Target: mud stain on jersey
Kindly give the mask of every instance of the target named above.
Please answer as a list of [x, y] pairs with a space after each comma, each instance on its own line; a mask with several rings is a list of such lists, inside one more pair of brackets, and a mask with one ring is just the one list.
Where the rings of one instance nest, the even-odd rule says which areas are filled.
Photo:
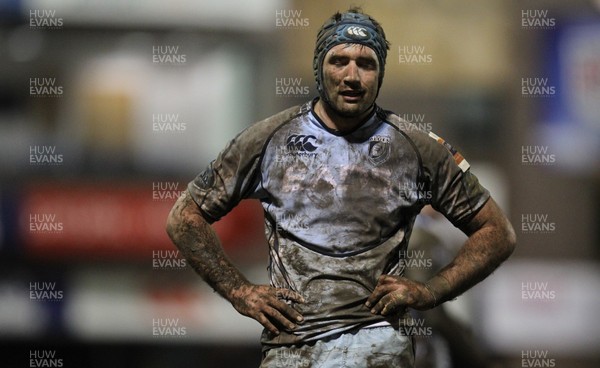
[[310, 201], [314, 203], [317, 207], [322, 208], [326, 208], [332, 206], [334, 202], [334, 192], [335, 184], [323, 178], [319, 178], [314, 185], [307, 190], [306, 194]]

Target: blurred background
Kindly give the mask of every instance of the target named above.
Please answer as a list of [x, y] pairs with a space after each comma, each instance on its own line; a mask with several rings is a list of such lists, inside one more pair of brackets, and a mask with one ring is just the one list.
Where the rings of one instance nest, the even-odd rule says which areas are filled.
[[[311, 66], [316, 31], [330, 14], [357, 4], [381, 22], [391, 43], [385, 79], [378, 103], [428, 131], [433, 131], [457, 147], [509, 216], [518, 234], [518, 247], [512, 258], [487, 280], [445, 307], [446, 318], [461, 326], [444, 333], [426, 330], [417, 337], [418, 346], [429, 346], [429, 367], [476, 366], [476, 362], [457, 365], [452, 334], [468, 335], [469, 343], [488, 363], [508, 367], [599, 367], [600, 326], [596, 314], [600, 300], [600, 231], [598, 226], [600, 167], [600, 1], [584, 0], [395, 1], [183, 0], [167, 2], [136, 0], [0, 0], [0, 339], [2, 367], [62, 366], [67, 367], [257, 367], [261, 358], [258, 323], [237, 314], [232, 307], [201, 282], [168, 240], [163, 228], [168, 211], [187, 183], [214, 158], [230, 138], [253, 122], [317, 96]], [[267, 283], [267, 251], [260, 204], [246, 200], [228, 216], [214, 225], [228, 254], [253, 282]], [[434, 271], [431, 264], [450, 259], [465, 236], [437, 216], [420, 216], [416, 228], [435, 235], [437, 249], [407, 255], [416, 271]]]

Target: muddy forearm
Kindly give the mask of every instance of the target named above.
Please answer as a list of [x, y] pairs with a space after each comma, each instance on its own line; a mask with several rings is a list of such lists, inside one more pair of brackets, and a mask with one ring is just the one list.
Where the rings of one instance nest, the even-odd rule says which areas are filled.
[[197, 206], [187, 191], [176, 202], [169, 215], [167, 226], [167, 233], [192, 268], [217, 292], [228, 300], [232, 298], [232, 291], [248, 283], [247, 279], [242, 275], [226, 256], [216, 234], [210, 225], [202, 216]]
[[433, 292], [437, 300], [436, 305], [456, 297], [489, 276], [500, 264], [510, 256], [514, 249], [516, 241], [515, 235], [511, 225], [491, 198], [475, 217], [463, 230], [470, 236], [452, 262], [445, 267], [435, 276], [426, 283]]

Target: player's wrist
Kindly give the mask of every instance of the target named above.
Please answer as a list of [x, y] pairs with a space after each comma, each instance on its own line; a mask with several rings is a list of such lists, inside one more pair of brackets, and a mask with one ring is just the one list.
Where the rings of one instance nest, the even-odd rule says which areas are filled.
[[224, 294], [227, 300], [233, 303], [237, 300], [241, 298], [243, 299], [249, 291], [251, 286], [254, 286], [249, 281], [241, 279], [234, 281], [228, 285], [227, 290]]
[[440, 275], [436, 275], [429, 280], [424, 284], [426, 290], [430, 293], [433, 298], [433, 303], [432, 308], [437, 306], [450, 299], [452, 292], [452, 288], [450, 283], [444, 276]]
[[436, 294], [428, 283], [424, 283], [425, 292], [429, 295], [430, 299], [426, 306], [428, 307], [426, 308], [433, 308], [437, 306], [438, 304], [438, 299]]

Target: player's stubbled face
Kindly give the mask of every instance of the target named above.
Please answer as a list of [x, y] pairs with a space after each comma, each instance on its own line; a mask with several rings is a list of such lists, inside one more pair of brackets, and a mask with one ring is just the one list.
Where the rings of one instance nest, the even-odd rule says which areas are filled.
[[377, 56], [373, 49], [359, 44], [339, 44], [329, 50], [324, 59], [323, 70], [323, 83], [325, 92], [334, 110], [343, 117], [358, 117], [370, 108], [376, 98], [378, 86], [379, 66]]

